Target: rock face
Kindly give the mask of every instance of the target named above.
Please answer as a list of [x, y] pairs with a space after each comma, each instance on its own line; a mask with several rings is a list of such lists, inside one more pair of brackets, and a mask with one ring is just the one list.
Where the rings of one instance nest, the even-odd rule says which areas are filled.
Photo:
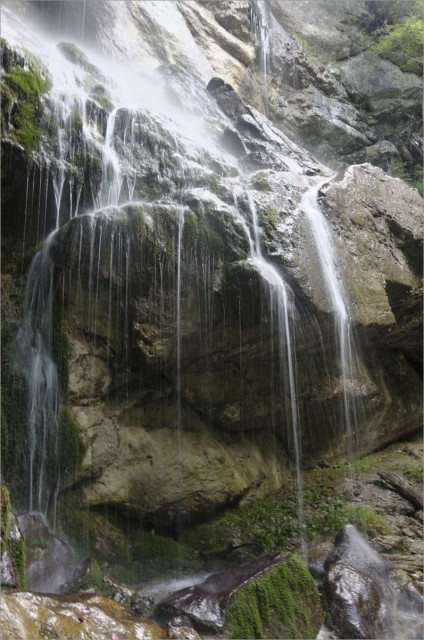
[[[233, 569], [213, 575], [201, 584], [176, 592], [158, 604], [155, 611], [156, 616], [160, 621], [176, 615], [185, 615], [200, 629], [207, 629], [217, 633], [225, 630], [229, 637], [282, 638], [307, 638], [315, 636], [322, 621], [322, 614], [319, 606], [318, 593], [310, 576], [299, 558], [293, 556], [286, 560], [277, 554], [262, 557]], [[268, 606], [264, 608], [262, 600], [266, 593]]]
[[352, 525], [347, 525], [341, 533], [336, 537], [334, 549], [326, 561], [326, 575], [324, 587], [329, 606], [332, 623], [343, 637], [360, 638], [375, 638], [396, 637], [402, 634], [402, 609], [411, 616], [408, 633], [412, 639], [420, 637], [420, 631], [417, 626], [418, 616], [422, 616], [422, 602], [418, 593], [408, 595], [407, 591], [402, 594], [399, 601], [393, 584], [390, 580], [388, 567], [381, 558], [367, 543]]
[[26, 568], [27, 586], [31, 590], [44, 593], [58, 593], [61, 587], [67, 582], [70, 577], [69, 567], [72, 557], [71, 549], [66, 543], [50, 532], [40, 516], [29, 514], [18, 515], [18, 520], [27, 548], [27, 564]]
[[18, 637], [24, 640], [40, 640], [46, 636], [93, 640], [103, 637], [126, 639], [140, 638], [153, 639], [165, 637], [166, 630], [150, 622], [144, 622], [138, 616], [112, 600], [101, 596], [79, 595], [77, 599], [71, 596], [46, 596], [25, 592], [18, 592], [3, 590], [0, 606], [2, 623], [2, 637], [6, 640], [13, 640]]
[[0, 583], [2, 586], [22, 588], [26, 587], [26, 560], [25, 545], [22, 533], [20, 529], [18, 521], [15, 515], [11, 510], [9, 492], [7, 488], [4, 484], [0, 484], [0, 498], [1, 514], [0, 518], [1, 532], [1, 562]]
[[[348, 437], [343, 412], [344, 400], [362, 407], [353, 435], [356, 454], [367, 452], [421, 427], [421, 389], [417, 365], [420, 355], [420, 310], [421, 200], [417, 192], [371, 165], [352, 166], [336, 178], [254, 107], [263, 106], [259, 88], [263, 84], [254, 62], [259, 34], [248, 37], [249, 9], [247, 3], [96, 3], [88, 8], [87, 24], [100, 34], [113, 65], [96, 58], [96, 67], [77, 46], [66, 43], [46, 53], [45, 43], [31, 32], [31, 44], [51, 66], [52, 82], [68, 82], [69, 95], [45, 90], [39, 135], [40, 146], [28, 163], [28, 150], [19, 147], [8, 129], [3, 154], [7, 277], [5, 312], [13, 339], [22, 337], [14, 317], [23, 284], [18, 273], [43, 236], [59, 226], [44, 250], [45, 277], [38, 282], [39, 298], [27, 291], [27, 308], [36, 298], [40, 304], [22, 323], [33, 332], [27, 345], [44, 344], [61, 377], [60, 395], [75, 436], [63, 443], [59, 456], [78, 448], [76, 477], [61, 476], [62, 488], [77, 484], [83, 506], [109, 505], [168, 529], [180, 519], [203, 518], [211, 510], [256, 498], [284, 485], [291, 462], [346, 457]], [[331, 33], [338, 33], [337, 56], [346, 67], [346, 76], [306, 55], [282, 27], [283, 22], [297, 31], [312, 3], [271, 3], [265, 16], [252, 6], [256, 21], [266, 21], [275, 46], [270, 71], [281, 79], [270, 84], [269, 114], [283, 129], [306, 140], [324, 156], [352, 159], [399, 149], [398, 130], [390, 137], [383, 114], [394, 108], [410, 115], [415, 108], [418, 79], [378, 60], [379, 83], [368, 88], [357, 67], [363, 61], [349, 25], [340, 36], [347, 3], [341, 3], [328, 25]], [[321, 186], [319, 201], [328, 224], [358, 345], [355, 375], [346, 381], [341, 374], [333, 309], [304, 206], [304, 193]], [[9, 361], [6, 368], [13, 402], [6, 403], [12, 444], [6, 467], [18, 487], [23, 477], [24, 447], [15, 446], [20, 407], [26, 407], [28, 389]], [[25, 28], [5, 10], [5, 34], [16, 41], [6, 47], [9, 79], [23, 70], [25, 59], [11, 54]], [[118, 60], [133, 53], [159, 67], [154, 74], [131, 70]], [[260, 272], [264, 264], [284, 282], [288, 310], [285, 328], [279, 288]], [[292, 329], [296, 371], [287, 366], [288, 324]], [[370, 91], [374, 91], [368, 121], [360, 105]], [[132, 26], [121, 50], [117, 44], [121, 25]], [[137, 108], [123, 97], [141, 84], [143, 91], [134, 93]], [[48, 330], [41, 331], [35, 319], [48, 317]], [[295, 433], [293, 416], [298, 414], [301, 438]], [[289, 380], [296, 378], [297, 397], [295, 403]], [[311, 39], [320, 39], [320, 31], [309, 25]], [[30, 446], [32, 433], [22, 440]], [[17, 289], [9, 282], [13, 272]]]

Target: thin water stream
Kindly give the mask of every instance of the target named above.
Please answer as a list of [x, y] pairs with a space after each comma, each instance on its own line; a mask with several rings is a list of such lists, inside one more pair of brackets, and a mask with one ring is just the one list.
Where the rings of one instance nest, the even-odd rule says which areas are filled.
[[50, 251], [56, 232], [52, 232], [45, 242], [43, 249], [37, 253], [33, 260], [28, 274], [24, 304], [22, 325], [17, 337], [17, 350], [15, 362], [15, 368], [26, 381], [28, 393], [28, 416], [29, 444], [27, 505], [30, 512], [35, 510], [45, 514], [48, 508], [51, 494], [56, 488], [55, 469], [48, 468], [52, 458], [56, 458], [58, 447], [59, 411], [60, 407], [60, 389], [57, 371], [52, 355], [53, 272], [53, 264]]
[[252, 219], [252, 234], [248, 233], [250, 248], [250, 258], [251, 262], [268, 288], [270, 299], [271, 317], [276, 319], [278, 335], [280, 386], [280, 393], [282, 397], [288, 389], [289, 403], [289, 410], [286, 410], [286, 423], [291, 433], [291, 445], [294, 456], [296, 492], [299, 529], [301, 533], [301, 547], [302, 557], [307, 561], [307, 548], [305, 536], [303, 487], [302, 474], [301, 438], [296, 381], [296, 367], [295, 360], [293, 319], [295, 310], [293, 294], [276, 267], [263, 257], [260, 237], [262, 232], [259, 226], [256, 205], [250, 192], [248, 192], [248, 201]]
[[364, 410], [361, 401], [353, 398], [349, 390], [352, 382], [357, 375], [356, 350], [352, 333], [352, 324], [347, 301], [347, 296], [340, 278], [334, 242], [327, 222], [318, 203], [318, 194], [324, 183], [324, 181], [304, 194], [300, 206], [306, 215], [313, 233], [314, 240], [322, 270], [322, 274], [330, 300], [335, 320], [335, 327], [339, 360], [342, 404], [343, 428], [346, 438], [347, 457], [352, 460], [355, 452], [355, 429]]

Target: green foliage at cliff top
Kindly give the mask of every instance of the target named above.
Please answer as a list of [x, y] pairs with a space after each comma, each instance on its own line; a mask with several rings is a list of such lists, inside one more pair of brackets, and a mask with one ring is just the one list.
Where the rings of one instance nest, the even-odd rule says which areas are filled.
[[424, 31], [423, 22], [424, 0], [415, 0], [415, 2], [405, 2], [398, 0], [388, 0], [384, 2], [369, 2], [368, 5], [374, 17], [373, 28], [371, 34], [374, 40], [372, 49], [381, 56], [389, 60], [405, 71], [415, 73], [422, 76], [423, 72], [423, 43]]

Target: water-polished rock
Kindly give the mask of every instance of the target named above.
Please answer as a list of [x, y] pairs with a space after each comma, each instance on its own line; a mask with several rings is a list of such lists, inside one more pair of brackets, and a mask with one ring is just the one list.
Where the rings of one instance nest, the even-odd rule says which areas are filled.
[[48, 529], [46, 522], [41, 514], [24, 513], [18, 516], [18, 521], [26, 543], [27, 551], [27, 566], [26, 571], [28, 588], [35, 591], [47, 593], [57, 593], [63, 585], [71, 579], [71, 573], [69, 567], [72, 556], [71, 547]]
[[293, 629], [296, 628], [296, 637], [303, 638], [315, 637], [321, 625], [323, 616], [319, 604], [318, 593], [311, 577], [298, 556], [284, 557], [280, 554], [275, 553], [255, 559], [240, 566], [232, 568], [210, 576], [203, 583], [180, 590], [161, 601], [155, 609], [155, 616], [161, 623], [178, 616], [188, 617], [200, 631], [225, 632], [226, 636], [234, 638], [244, 637], [267, 638], [293, 638]]
[[419, 594], [409, 582], [407, 586], [398, 584], [391, 578], [388, 565], [384, 561], [370, 546], [362, 535], [351, 525], [347, 525], [336, 538], [334, 548], [325, 562], [326, 573], [324, 584], [324, 590], [327, 600], [332, 624], [343, 638], [406, 638], [411, 639], [421, 637], [422, 629], [418, 621], [422, 618], [422, 600]]
[[166, 620], [178, 615], [184, 615], [190, 618], [195, 624], [210, 628], [216, 631], [223, 631], [225, 624], [225, 610], [232, 595], [245, 584], [268, 569], [280, 563], [282, 559], [281, 554], [274, 554], [256, 559], [237, 568], [215, 574], [206, 579], [203, 583], [180, 590], [161, 601], [156, 607], [155, 615], [158, 620]]
[[130, 610], [105, 597], [96, 595], [62, 596], [42, 595], [29, 592], [17, 592], [3, 589], [0, 605], [2, 626], [1, 633], [2, 640], [41, 640], [47, 638], [67, 638], [75, 640], [97, 640], [101, 638], [111, 638], [115, 640], [133, 640], [137, 638], [152, 640], [167, 637], [167, 631], [153, 623], [144, 621]]

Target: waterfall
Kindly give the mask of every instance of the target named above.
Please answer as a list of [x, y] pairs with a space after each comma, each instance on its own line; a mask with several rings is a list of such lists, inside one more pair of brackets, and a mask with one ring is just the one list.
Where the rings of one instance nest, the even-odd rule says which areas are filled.
[[[293, 321], [295, 310], [294, 297], [292, 292], [275, 266], [263, 256], [261, 242], [261, 231], [258, 220], [256, 205], [251, 193], [247, 193], [249, 209], [251, 216], [251, 230], [242, 217], [241, 221], [249, 240], [250, 254], [249, 260], [254, 268], [258, 273], [268, 290], [270, 302], [271, 326], [276, 319], [279, 352], [278, 358], [280, 378], [279, 385], [279, 392], [282, 398], [284, 391], [288, 390], [289, 405], [286, 409], [286, 425], [289, 425], [289, 437], [295, 469], [295, 481], [299, 529], [301, 537], [301, 553], [306, 562], [307, 552], [305, 534], [301, 442], [301, 434], [296, 383], [296, 370]], [[238, 209], [238, 193], [235, 192], [235, 204]]]
[[105, 142], [102, 148], [103, 164], [101, 183], [98, 196], [96, 200], [96, 205], [98, 209], [113, 205], [118, 205], [123, 179], [119, 164], [119, 160], [113, 144], [113, 138], [116, 118], [118, 111], [117, 107], [110, 112], [108, 117], [105, 138]]
[[17, 337], [16, 371], [26, 379], [28, 395], [29, 456], [28, 465], [28, 505], [29, 511], [37, 510], [45, 514], [49, 506], [50, 493], [57, 481], [55, 477], [55, 469], [47, 468], [52, 456], [57, 456], [59, 419], [60, 391], [57, 370], [52, 358], [53, 329], [52, 324], [53, 296], [53, 262], [49, 253], [56, 233], [52, 232], [45, 242], [43, 249], [33, 258], [27, 279], [22, 326]]
[[352, 333], [351, 319], [348, 308], [346, 292], [344, 290], [339, 273], [333, 241], [330, 230], [318, 202], [318, 193], [323, 183], [321, 183], [304, 194], [300, 207], [305, 212], [311, 228], [326, 287], [331, 303], [335, 319], [335, 326], [342, 392], [342, 406], [343, 426], [347, 441], [347, 450], [348, 458], [352, 460], [355, 450], [355, 431], [360, 417], [364, 410], [359, 401], [352, 398], [349, 389], [353, 380], [357, 377], [356, 350]]
[[251, 6], [251, 21], [253, 30], [259, 42], [259, 67], [262, 77], [262, 87], [265, 115], [268, 116], [268, 72], [270, 52], [268, 9], [266, 0], [255, 0]]

